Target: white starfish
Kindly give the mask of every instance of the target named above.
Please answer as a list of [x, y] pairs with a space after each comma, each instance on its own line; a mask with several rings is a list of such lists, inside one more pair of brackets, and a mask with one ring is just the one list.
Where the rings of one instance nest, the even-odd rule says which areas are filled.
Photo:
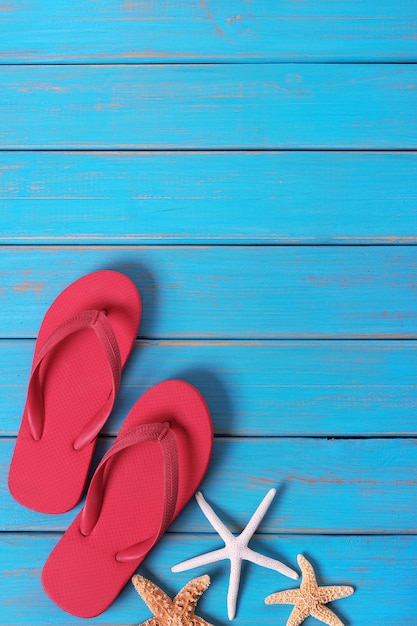
[[242, 560], [250, 561], [256, 564], [279, 572], [293, 579], [299, 579], [299, 574], [279, 561], [265, 556], [250, 549], [248, 544], [266, 513], [276, 493], [276, 489], [271, 489], [263, 499], [245, 528], [238, 536], [234, 536], [222, 522], [204, 498], [201, 492], [196, 493], [196, 499], [203, 513], [225, 543], [225, 547], [184, 561], [172, 567], [172, 572], [180, 572], [226, 559], [230, 559], [231, 565], [227, 603], [229, 620], [233, 620], [236, 613], [236, 607], [241, 571]]

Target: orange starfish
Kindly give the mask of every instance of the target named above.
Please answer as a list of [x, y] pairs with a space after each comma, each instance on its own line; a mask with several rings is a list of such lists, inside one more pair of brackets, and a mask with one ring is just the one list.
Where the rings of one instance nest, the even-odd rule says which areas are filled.
[[210, 579], [208, 575], [203, 575], [188, 582], [180, 591], [173, 600], [166, 594], [154, 583], [138, 575], [133, 575], [132, 582], [137, 591], [154, 615], [140, 626], [212, 626], [207, 622], [193, 613], [200, 597], [210, 584]]
[[286, 626], [298, 626], [310, 615], [329, 626], [343, 626], [342, 621], [325, 605], [331, 601], [349, 596], [354, 593], [354, 589], [349, 586], [328, 586], [318, 587], [314, 570], [312, 566], [306, 558], [302, 555], [298, 555], [297, 559], [303, 575], [302, 582], [300, 588], [287, 590], [275, 593], [269, 596], [265, 599], [265, 604], [293, 604], [294, 608], [290, 615]]

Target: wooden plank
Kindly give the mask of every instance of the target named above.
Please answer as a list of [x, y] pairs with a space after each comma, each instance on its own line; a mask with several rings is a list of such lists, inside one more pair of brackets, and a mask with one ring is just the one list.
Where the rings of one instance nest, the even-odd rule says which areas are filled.
[[210, 338], [243, 339], [294, 338], [415, 338], [417, 334], [416, 256], [413, 247], [222, 247], [165, 246], [115, 247], [29, 247], [3, 246], [0, 251], [0, 298], [0, 336], [4, 338], [35, 338], [46, 309], [63, 288], [77, 278], [94, 270], [109, 268], [122, 271], [132, 278], [142, 294], [144, 307], [140, 335], [144, 338]]
[[[389, 624], [408, 626], [415, 620], [415, 599], [413, 593], [417, 571], [416, 559], [417, 541], [416, 536], [360, 537], [261, 535], [255, 538], [252, 545], [258, 550], [280, 559], [296, 568], [296, 555], [302, 551], [314, 564], [320, 585], [331, 584], [351, 584], [356, 590], [352, 597], [332, 603], [330, 607], [348, 624], [362, 624], [366, 615], [366, 626]], [[59, 538], [50, 534], [9, 534], [0, 534], [1, 574], [7, 585], [2, 585], [0, 593], [0, 612], [3, 626], [75, 626], [86, 622], [65, 613], [50, 601], [41, 587], [40, 577], [43, 564]], [[165, 535], [137, 572], [153, 580], [172, 596], [194, 576], [209, 573], [211, 577], [211, 586], [199, 601], [197, 614], [216, 625], [227, 624], [226, 597], [228, 581], [228, 563], [173, 575], [169, 570], [175, 563], [192, 555], [214, 549], [222, 545], [217, 538], [205, 535]], [[235, 626], [284, 624], [291, 610], [290, 606], [266, 606], [263, 599], [274, 591], [297, 587], [298, 583], [270, 570], [266, 570], [251, 564], [245, 564]], [[88, 623], [110, 626], [141, 623], [152, 615], [129, 582], [113, 605], [101, 617], [90, 619]]]
[[417, 28], [415, 3], [411, 0], [393, 3], [389, 0], [364, 2], [348, 0], [334, 2], [309, 0], [298, 3], [282, 0], [278, 3], [270, 0], [245, 3], [235, 0], [148, 2], [127, 1], [116, 3], [109, 0], [98, 3], [63, 0], [59, 2], [32, 0], [28, 2], [13, 0], [1, 4], [1, 63], [59, 62], [72, 63], [138, 62], [155, 63], [161, 59], [173, 61], [247, 61], [270, 60], [381, 61], [415, 61], [417, 57], [415, 36]]
[[[104, 435], [116, 435], [129, 409], [145, 390], [158, 382], [171, 378], [182, 378], [197, 386], [206, 399], [210, 408], [216, 434], [252, 436], [392, 436], [417, 435], [417, 343], [413, 341], [214, 341], [171, 340], [138, 342], [124, 371], [119, 395], [113, 412], [103, 430]], [[16, 436], [24, 405], [34, 346], [34, 340], [2, 340], [0, 344], [0, 385], [2, 401], [0, 405], [0, 435]]]
[[327, 64], [309, 65], [275, 64], [243, 65], [200, 65], [130, 66], [3, 66], [0, 70], [0, 147], [4, 149], [66, 149], [147, 149], [207, 148], [222, 149], [326, 148], [343, 149], [415, 149], [417, 145], [417, 68], [411, 65], [347, 65]]
[[[417, 480], [415, 474], [417, 459], [417, 439], [384, 439], [280, 438], [263, 437], [255, 439], [218, 438], [215, 442], [213, 457], [201, 488], [206, 497], [215, 504], [220, 515], [226, 511], [233, 531], [237, 531], [248, 520], [245, 511], [255, 509], [269, 487], [277, 487], [278, 493], [270, 513], [260, 528], [260, 532], [360, 534], [365, 533], [404, 533], [417, 532], [415, 505], [417, 498]], [[63, 530], [74, 517], [74, 511], [63, 515], [46, 516], [26, 509], [13, 500], [7, 489], [7, 474], [14, 446], [14, 438], [0, 439], [0, 491], [2, 506], [0, 512], [0, 529], [5, 530]], [[193, 500], [172, 526], [172, 531], [189, 532], [211, 532], [211, 527]], [[97, 461], [111, 443], [107, 438], [97, 451]]]
[[5, 243], [162, 243], [292, 243], [313, 244], [344, 243], [417, 243], [417, 221], [415, 215], [417, 192], [417, 153], [357, 152], [173, 152], [37, 152], [3, 152], [0, 159], [0, 242]]

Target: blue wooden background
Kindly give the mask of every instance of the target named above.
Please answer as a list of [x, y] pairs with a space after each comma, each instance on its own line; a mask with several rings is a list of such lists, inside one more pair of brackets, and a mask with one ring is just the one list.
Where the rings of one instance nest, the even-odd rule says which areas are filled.
[[[333, 605], [348, 626], [417, 625], [417, 253], [417, 6], [415, 0], [198, 0], [6, 0], [0, 4], [0, 408], [0, 625], [9, 626], [138, 624], [150, 615], [130, 583], [107, 613], [93, 620], [77, 620], [58, 609], [41, 590], [40, 575], [44, 560], [76, 513], [50, 517], [26, 510], [11, 499], [7, 487], [7, 473], [24, 402], [36, 334], [47, 305], [70, 281], [102, 267], [125, 271], [138, 285], [145, 305], [137, 344], [124, 374], [120, 394], [97, 450], [97, 459], [111, 443], [132, 403], [149, 386], [169, 377], [183, 377], [204, 393], [212, 412], [216, 435], [213, 459], [202, 490], [235, 532], [240, 530], [271, 485], [279, 492], [252, 545], [295, 566], [299, 551], [311, 558], [323, 583], [353, 584], [356, 595]], [[193, 501], [139, 570], [173, 595], [193, 574], [170, 574], [174, 562], [222, 545]], [[280, 575], [249, 564], [245, 569], [235, 626], [284, 624], [291, 607], [265, 607], [264, 596], [294, 584]], [[226, 626], [227, 566], [207, 567], [213, 584], [200, 603], [200, 614], [218, 626]]]

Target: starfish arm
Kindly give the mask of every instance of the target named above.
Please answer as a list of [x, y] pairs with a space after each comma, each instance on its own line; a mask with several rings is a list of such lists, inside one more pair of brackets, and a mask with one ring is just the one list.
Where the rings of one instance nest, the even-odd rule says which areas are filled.
[[319, 588], [318, 593], [318, 598], [321, 603], [326, 604], [331, 601], [347, 597], [354, 593], [354, 589], [349, 586], [324, 586]]
[[270, 489], [259, 505], [245, 528], [239, 536], [239, 540], [243, 545], [247, 545], [249, 541], [257, 529], [262, 520], [271, 504], [273, 499], [276, 494], [276, 489]]
[[323, 605], [318, 605], [314, 608], [312, 608], [310, 614], [317, 619], [321, 621], [329, 626], [343, 626], [342, 621], [338, 618], [336, 614], [327, 607]]
[[233, 620], [236, 614], [236, 607], [240, 581], [241, 571], [241, 566], [242, 562], [239, 557], [234, 557], [236, 558], [231, 559], [231, 568], [230, 572], [229, 585], [227, 597], [227, 602], [228, 616], [229, 620]]
[[236, 538], [234, 536], [219, 518], [217, 515], [205, 499], [201, 492], [197, 492], [195, 497], [202, 511], [212, 526], [218, 533], [225, 543], [232, 539], [234, 540]]
[[286, 626], [299, 626], [310, 614], [309, 609], [304, 605], [296, 605], [293, 609], [288, 619]]
[[132, 582], [136, 590], [157, 619], [158, 621], [162, 621], [166, 620], [172, 607], [172, 602], [168, 595], [163, 592], [157, 585], [143, 577], [135, 574], [132, 578]]
[[172, 572], [181, 572], [198, 567], [216, 562], [228, 558], [228, 552], [227, 548], [220, 548], [222, 549], [215, 550], [184, 561], [178, 564], [174, 565], [171, 569]]
[[160, 622], [154, 617], [152, 618], [151, 618], [142, 623], [140, 626], [160, 626]]
[[302, 572], [302, 581], [300, 586], [302, 590], [306, 590], [310, 594], [316, 592], [318, 588], [315, 574], [314, 570], [312, 566], [309, 562], [303, 555], [299, 554], [297, 558], [298, 563]]
[[281, 573], [286, 576], [296, 580], [299, 578], [299, 574], [281, 562], [256, 552], [247, 547], [242, 550], [242, 557], [246, 560], [250, 561], [260, 566], [277, 571]]
[[296, 604], [300, 598], [300, 589], [298, 588], [296, 589], [292, 589], [274, 593], [270, 595], [265, 598], [265, 604]]
[[210, 578], [208, 575], [204, 575], [190, 580], [180, 591], [175, 597], [173, 601], [174, 606], [177, 613], [189, 613], [193, 612], [199, 599], [203, 593], [210, 585]]

